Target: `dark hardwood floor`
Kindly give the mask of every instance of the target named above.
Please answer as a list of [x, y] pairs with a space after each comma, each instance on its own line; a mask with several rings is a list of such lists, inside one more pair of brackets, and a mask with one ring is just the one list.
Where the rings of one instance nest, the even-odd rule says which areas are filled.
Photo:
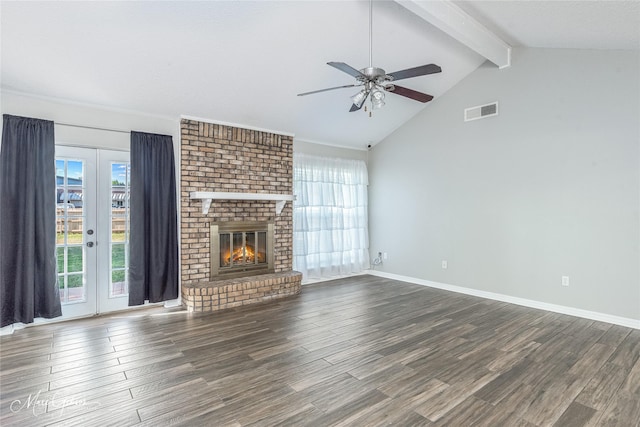
[[163, 425], [210, 426], [244, 425], [463, 426], [639, 426], [640, 414], [640, 331], [632, 329], [369, 276], [358, 277], [305, 286], [301, 295], [275, 303], [213, 314], [194, 314], [157, 308], [28, 328], [0, 339], [0, 423], [4, 426], [159, 426]]

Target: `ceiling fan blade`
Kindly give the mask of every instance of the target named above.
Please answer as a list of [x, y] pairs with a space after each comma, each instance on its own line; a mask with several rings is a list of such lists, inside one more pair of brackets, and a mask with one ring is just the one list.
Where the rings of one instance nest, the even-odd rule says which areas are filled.
[[385, 91], [391, 92], [423, 103], [430, 102], [433, 98], [433, 96], [407, 88], [395, 85], [392, 85], [385, 87]]
[[356, 78], [367, 79], [367, 77], [362, 73], [358, 70], [352, 67], [345, 63], [341, 62], [328, 62], [327, 64], [354, 77]]
[[421, 66], [403, 70], [387, 74], [387, 76], [391, 77], [393, 81], [419, 76], [431, 74], [438, 73], [442, 71], [439, 65], [431, 64]]
[[329, 91], [339, 89], [353, 87], [358, 86], [360, 85], [354, 84], [350, 85], [347, 85], [329, 88], [313, 91], [298, 94], [297, 96], [304, 96], [317, 93]]

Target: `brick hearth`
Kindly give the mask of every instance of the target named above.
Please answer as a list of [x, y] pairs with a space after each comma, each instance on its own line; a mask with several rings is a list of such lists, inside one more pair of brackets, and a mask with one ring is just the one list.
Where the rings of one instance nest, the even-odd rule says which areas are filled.
[[196, 312], [221, 310], [250, 304], [261, 303], [294, 295], [300, 293], [302, 274], [295, 271], [290, 272], [269, 274], [208, 282], [197, 282], [182, 286], [182, 297], [183, 305], [190, 311]]

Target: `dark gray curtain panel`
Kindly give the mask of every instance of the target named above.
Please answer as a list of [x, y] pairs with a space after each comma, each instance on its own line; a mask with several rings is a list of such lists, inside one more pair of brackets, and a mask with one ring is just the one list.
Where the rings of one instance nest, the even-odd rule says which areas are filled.
[[54, 122], [4, 114], [3, 119], [2, 144], [0, 151], [0, 193], [2, 200], [0, 207], [0, 277], [1, 323], [3, 327], [17, 322], [32, 323], [35, 317], [52, 318], [62, 316], [57, 277], [55, 253], [56, 216], [55, 157]]
[[130, 216], [131, 220], [129, 278], [129, 306], [142, 305], [147, 300], [152, 303], [178, 298], [178, 256], [176, 190], [173, 146], [171, 136], [131, 132], [131, 207]]

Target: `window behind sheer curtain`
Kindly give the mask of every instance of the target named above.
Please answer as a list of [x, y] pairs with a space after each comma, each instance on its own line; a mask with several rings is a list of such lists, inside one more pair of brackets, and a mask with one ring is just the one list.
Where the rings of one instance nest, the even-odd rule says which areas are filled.
[[363, 161], [334, 158], [327, 158], [301, 154], [294, 154], [294, 193], [297, 198], [294, 204], [294, 226], [293, 263], [294, 269], [303, 273], [305, 279], [328, 277], [360, 272], [369, 267], [368, 232], [368, 211], [367, 192], [368, 178], [366, 165]]

